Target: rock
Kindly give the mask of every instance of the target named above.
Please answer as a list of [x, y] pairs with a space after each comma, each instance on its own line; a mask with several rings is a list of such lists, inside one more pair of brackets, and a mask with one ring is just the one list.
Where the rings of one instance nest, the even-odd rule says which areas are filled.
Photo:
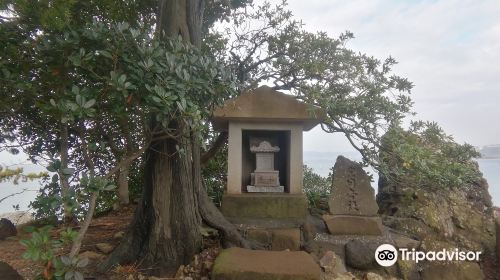
[[13, 268], [7, 263], [0, 261], [0, 274], [2, 279], [15, 280], [23, 280], [23, 277]]
[[345, 260], [345, 243], [348, 243], [346, 242], [336, 242], [334, 243], [322, 241], [309, 241], [304, 248], [305, 250], [310, 253], [319, 261], [326, 253], [326, 252], [331, 251], [333, 252], [339, 257], [343, 260]]
[[111, 244], [107, 243], [98, 243], [97, 245], [96, 243], [96, 248], [101, 252], [105, 254], [107, 254], [111, 253], [114, 249], [114, 248]]
[[368, 272], [368, 274], [367, 272], [363, 278], [365, 280], [385, 280], [385, 278], [377, 274], [372, 272]]
[[79, 258], [88, 258], [90, 260], [101, 260], [105, 258], [106, 256], [102, 254], [92, 251], [86, 251], [84, 252], [79, 254]]
[[14, 224], [9, 220], [5, 218], [1, 218], [0, 221], [0, 240], [3, 240], [9, 237], [18, 235], [17, 234], [17, 230]]
[[419, 248], [420, 244], [420, 241], [410, 238], [406, 236], [402, 235], [393, 234], [392, 237], [397, 248], [406, 248], [410, 249], [415, 248], [415, 249]]
[[183, 265], [181, 265], [178, 269], [174, 277], [175, 278], [180, 278], [184, 277], [184, 270], [185, 266]]
[[351, 267], [363, 270], [379, 267], [375, 260], [375, 252], [378, 246], [381, 244], [380, 241], [372, 240], [355, 239], [348, 242], [345, 247], [346, 257], [346, 264]]
[[330, 275], [326, 274], [322, 275], [322, 280], [358, 280], [359, 278], [349, 272], [345, 272], [347, 273], [338, 274], [334, 276], [335, 275]]
[[420, 278], [420, 276], [416, 262], [411, 260], [403, 260], [399, 258], [396, 264], [399, 270], [402, 279], [407, 280], [421, 279]]
[[323, 219], [329, 231], [333, 235], [382, 235], [382, 226], [381, 217], [352, 216], [344, 215], [323, 215]]
[[324, 256], [320, 259], [319, 263], [326, 273], [333, 276], [347, 272], [344, 263], [342, 259], [333, 252], [331, 251], [327, 251]]
[[498, 217], [495, 219], [496, 231], [496, 250], [497, 260], [500, 260], [500, 217]]
[[374, 190], [371, 186], [370, 182], [370, 178], [363, 169], [361, 165], [340, 155], [337, 159], [333, 169], [333, 173], [332, 192], [329, 199], [329, 205], [330, 213], [334, 215], [351, 215], [372, 216], [376, 216], [378, 212], [378, 206], [375, 200]]
[[15, 225], [21, 225], [29, 223], [33, 221], [34, 221], [33, 215], [28, 211], [16, 211], [14, 212], [9, 212], [0, 214], [0, 218], [5, 218], [9, 220]]
[[311, 221], [311, 217], [309, 214], [305, 222], [302, 226], [302, 231], [304, 235], [304, 238], [306, 242], [314, 240], [315, 237], [317, 233], [317, 230], [315, 224]]
[[493, 208], [487, 182], [482, 178], [474, 182], [467, 182], [451, 188], [446, 188], [431, 185], [425, 186], [417, 186], [412, 178], [405, 178], [396, 183], [388, 181], [383, 175], [379, 177], [377, 200], [383, 219], [384, 225], [391, 227], [410, 236], [414, 236], [420, 239], [429, 239], [446, 241], [450, 243], [456, 248], [462, 248], [474, 251], [490, 252], [495, 250], [495, 229]]
[[300, 229], [296, 228], [291, 228], [287, 229], [275, 229], [271, 230], [272, 234], [272, 238], [271, 249], [274, 251], [280, 251], [288, 249], [292, 251], [296, 251], [300, 250]]
[[238, 248], [229, 248], [221, 252], [215, 261], [212, 273], [213, 280], [252, 280], [256, 279], [263, 280], [271, 280], [275, 279], [286, 280], [318, 280], [320, 277], [321, 269], [314, 261], [312, 257], [305, 252], [301, 251], [275, 251], [253, 250]]
[[113, 236], [113, 238], [117, 239], [121, 239], [125, 236], [125, 232], [123, 231], [118, 231], [120, 232], [116, 232]]
[[478, 264], [471, 262], [465, 262], [445, 263], [445, 264], [438, 262], [430, 262], [425, 265], [421, 274], [422, 280], [454, 279], [455, 280], [477, 280], [484, 279], [485, 277]]

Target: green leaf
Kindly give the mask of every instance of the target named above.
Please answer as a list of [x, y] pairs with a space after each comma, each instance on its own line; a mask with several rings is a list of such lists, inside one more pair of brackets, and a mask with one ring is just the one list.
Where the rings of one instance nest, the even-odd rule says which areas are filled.
[[30, 233], [34, 232], [36, 228], [33, 226], [27, 226], [23, 228], [24, 231], [28, 233]]
[[96, 100], [94, 99], [92, 99], [88, 101], [82, 106], [87, 109], [92, 107], [96, 102]]
[[67, 266], [71, 265], [71, 258], [68, 256], [61, 256], [60, 258], [63, 264], [65, 264]]
[[65, 168], [61, 170], [62, 174], [66, 175], [67, 176], [71, 176], [76, 170], [73, 168]]
[[122, 85], [125, 83], [126, 79], [126, 75], [124, 74], [123, 74], [119, 77], [118, 82], [121, 86]]
[[21, 244], [26, 247], [29, 247], [31, 244], [30, 240], [26, 239], [22, 239], [21, 241], [20, 239], [20, 244]]
[[84, 280], [83, 274], [80, 272], [76, 271], [74, 274], [74, 279], [77, 280]]
[[88, 265], [89, 261], [89, 259], [85, 257], [85, 258], [80, 259], [77, 263], [76, 265], [78, 268], [82, 268]]
[[75, 85], [73, 85], [72, 88], [72, 90], [71, 90], [73, 94], [78, 95], [80, 91], [78, 87]]
[[105, 57], [112, 59], [113, 57], [110, 52], [106, 50], [101, 50], [103, 51], [99, 51], [99, 54]]
[[155, 96], [150, 97], [152, 98], [152, 100], [156, 103], [160, 103], [158, 104], [162, 103], [162, 101], [159, 97]]
[[75, 274], [75, 272], [73, 271], [67, 271], [64, 276], [64, 279], [67, 280], [72, 280]]
[[82, 96], [79, 94], [77, 94], [75, 98], [76, 104], [77, 104], [81, 107], [82, 106], [84, 101]]

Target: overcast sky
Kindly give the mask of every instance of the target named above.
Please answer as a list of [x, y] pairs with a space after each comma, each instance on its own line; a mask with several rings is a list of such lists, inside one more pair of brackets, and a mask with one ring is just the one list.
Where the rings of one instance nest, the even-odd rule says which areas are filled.
[[[336, 36], [347, 30], [353, 32], [356, 38], [350, 41], [348, 47], [383, 59], [391, 54], [399, 63], [395, 68], [395, 73], [409, 78], [415, 85], [412, 95], [415, 103], [416, 118], [436, 121], [459, 142], [467, 142], [474, 145], [500, 144], [500, 131], [498, 122], [500, 115], [500, 1], [462, 0], [443, 0], [439, 1], [423, 0], [402, 1], [392, 0], [289, 0], [289, 7], [297, 18], [302, 19], [308, 31], [326, 31], [331, 36]], [[306, 134], [304, 141], [304, 150], [316, 151], [325, 150], [349, 150], [349, 146], [342, 137], [333, 137], [323, 133], [318, 129]]]

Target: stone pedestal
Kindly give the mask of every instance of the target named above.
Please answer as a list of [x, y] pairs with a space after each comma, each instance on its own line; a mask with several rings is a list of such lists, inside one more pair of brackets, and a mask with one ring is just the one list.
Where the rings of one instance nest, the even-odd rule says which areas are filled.
[[248, 193], [239, 195], [225, 194], [222, 199], [221, 211], [226, 218], [230, 221], [237, 224], [251, 224], [266, 227], [276, 227], [287, 226], [291, 227], [300, 226], [305, 220], [307, 213], [307, 200], [303, 194], [295, 195], [283, 193]]
[[347, 215], [323, 215], [323, 219], [327, 227], [329, 232], [333, 235], [382, 235], [382, 225], [381, 218], [379, 217], [353, 216]]

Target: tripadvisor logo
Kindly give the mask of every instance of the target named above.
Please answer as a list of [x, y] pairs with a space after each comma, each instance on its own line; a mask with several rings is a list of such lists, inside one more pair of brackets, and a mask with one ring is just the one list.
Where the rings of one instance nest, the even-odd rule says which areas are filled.
[[400, 248], [399, 251], [391, 244], [382, 244], [375, 250], [375, 260], [380, 265], [386, 267], [394, 265], [398, 259], [398, 255], [400, 255], [401, 260], [411, 260], [417, 263], [424, 260], [429, 261], [479, 261], [479, 257], [482, 252], [480, 251], [460, 251], [457, 247], [453, 250], [448, 250], [444, 249], [439, 251], [431, 251], [425, 252], [412, 249]]
[[375, 259], [379, 265], [386, 267], [391, 266], [395, 264], [398, 258], [398, 253], [396, 249], [393, 245], [387, 244], [382, 244], [376, 249], [375, 254]]

